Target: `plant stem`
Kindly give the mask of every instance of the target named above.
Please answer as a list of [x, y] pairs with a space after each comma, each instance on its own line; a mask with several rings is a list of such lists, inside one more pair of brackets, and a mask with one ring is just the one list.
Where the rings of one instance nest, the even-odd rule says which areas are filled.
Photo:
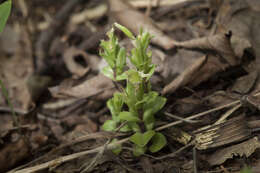
[[14, 127], [19, 127], [18, 119], [14, 110], [13, 105], [10, 100], [8, 94], [8, 92], [4, 85], [2, 81], [0, 79], [0, 87], [2, 88], [2, 92], [5, 99], [6, 99], [7, 103], [11, 110], [12, 114], [13, 123]]

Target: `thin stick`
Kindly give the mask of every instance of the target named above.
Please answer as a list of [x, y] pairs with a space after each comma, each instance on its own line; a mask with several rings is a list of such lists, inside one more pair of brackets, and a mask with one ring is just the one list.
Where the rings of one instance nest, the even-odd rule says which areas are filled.
[[[192, 116], [186, 118], [186, 120], [189, 120], [201, 117], [205, 115], [216, 111], [219, 110], [232, 106], [236, 105], [236, 104], [240, 103], [240, 100], [238, 100], [233, 102], [232, 102], [228, 104], [223, 105], [216, 108], [211, 109], [207, 111], [196, 114]], [[156, 131], [160, 131], [162, 130], [181, 123], [184, 121], [180, 120], [178, 121], [176, 121], [162, 126], [155, 129]]]
[[167, 112], [164, 112], [164, 114], [170, 117], [178, 120], [182, 120], [183, 122], [192, 123], [198, 123], [198, 121], [193, 120], [189, 120], [178, 116]]
[[[46, 168], [51, 167], [58, 164], [58, 165], [71, 160], [84, 156], [84, 155], [96, 153], [100, 152], [103, 148], [103, 146], [101, 146], [94, 149], [80, 152], [65, 156], [61, 157], [58, 158], [39, 165], [23, 169], [16, 171], [12, 171], [12, 170], [7, 173], [33, 173], [37, 171], [42, 170]], [[110, 150], [114, 148], [116, 146], [125, 142], [129, 140], [130, 139], [129, 137], [124, 139], [123, 139], [114, 143], [110, 144], [107, 145], [107, 149]]]

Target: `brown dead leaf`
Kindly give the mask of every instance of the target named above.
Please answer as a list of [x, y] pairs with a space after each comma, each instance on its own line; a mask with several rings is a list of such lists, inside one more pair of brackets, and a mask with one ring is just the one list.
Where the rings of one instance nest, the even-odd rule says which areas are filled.
[[129, 4], [125, 1], [119, 0], [109, 0], [110, 11], [111, 15], [115, 18], [116, 22], [117, 22], [125, 26], [130, 29], [130, 30], [136, 34], [138, 34], [138, 33], [141, 27], [142, 28], [150, 32], [150, 34], [154, 36], [154, 38], [150, 41], [153, 43], [162, 47], [167, 50], [173, 48], [175, 43], [175, 41], [169, 37], [164, 34], [161, 30], [157, 28], [152, 19], [147, 17], [143, 14], [140, 12], [136, 10]]
[[254, 153], [257, 148], [260, 148], [260, 144], [258, 138], [256, 137], [253, 138], [248, 140], [242, 143], [225, 148], [217, 151], [213, 154], [209, 156], [208, 161], [210, 165], [219, 165], [223, 163], [228, 159], [230, 159], [234, 157], [235, 156], [240, 156], [240, 157], [244, 156], [248, 157], [253, 153]]
[[248, 94], [253, 89], [257, 79], [258, 75], [256, 71], [253, 71], [247, 75], [241, 77], [237, 79], [232, 88], [232, 91], [236, 92], [240, 94]]
[[[259, 9], [260, 9], [259, 3], [255, 1], [233, 0], [226, 0], [228, 1], [223, 1], [223, 3], [217, 16], [216, 23], [217, 21], [217, 31], [221, 30], [231, 30], [234, 35], [234, 36], [238, 37], [242, 40], [244, 40], [244, 45], [247, 45], [251, 44], [254, 53], [256, 58], [254, 62], [255, 66], [254, 69], [258, 71], [258, 75], [260, 72], [260, 67], [259, 69], [260, 61], [260, 46], [259, 48], [260, 43], [260, 39], [259, 28], [260, 24], [259, 17], [260, 13]], [[256, 86], [257, 85], [259, 86], [255, 89], [260, 88], [260, 83], [258, 79]], [[237, 51], [234, 47], [235, 52], [242, 52], [242, 49]], [[255, 70], [251, 70], [249, 71], [253, 71]]]
[[96, 70], [97, 70], [97, 65], [99, 62], [99, 61], [98, 57], [89, 55], [85, 52], [79, 49], [74, 47], [69, 47], [71, 48], [66, 49], [63, 55], [64, 61], [67, 67], [71, 73], [75, 75], [76, 79], [77, 78], [81, 77], [88, 72], [90, 68]]
[[15, 142], [7, 144], [3, 147], [0, 150], [0, 163], [3, 163], [1, 164], [0, 165], [0, 172], [4, 172], [11, 168], [17, 164], [21, 161], [29, 157], [30, 155], [30, 147], [24, 138], [21, 138]]
[[101, 74], [100, 74], [96, 76], [88, 80], [87, 80], [80, 84], [72, 87], [65, 87], [59, 86], [53, 87], [49, 89], [51, 93], [53, 96], [58, 98], [63, 97], [69, 97], [82, 98], [86, 98], [95, 96], [95, 99], [105, 100], [106, 99], [112, 96], [112, 95], [115, 90], [114, 84], [113, 84], [112, 80], [108, 78]]
[[174, 80], [169, 84], [165, 86], [162, 92], [163, 95], [167, 94], [172, 93], [182, 86], [186, 85], [193, 77], [194, 73], [204, 65], [207, 59], [206, 56], [202, 56], [204, 57], [200, 57], [196, 62], [192, 64], [190, 68], [188, 68], [180, 75]]
[[208, 59], [206, 64], [199, 69], [199, 71], [194, 74], [193, 79], [193, 80], [189, 82], [188, 87], [194, 87], [200, 84], [201, 82], [206, 81], [211, 77], [215, 75], [217, 73], [226, 70], [230, 65], [226, 63], [221, 62], [219, 58], [218, 58], [213, 55], [208, 55]]
[[176, 47], [177, 46], [180, 48], [190, 49], [195, 50], [208, 51], [212, 51], [215, 53], [216, 53], [224, 59], [226, 60], [226, 62], [233, 66], [238, 64], [240, 62], [239, 61], [234, 52], [231, 45], [230, 40], [232, 34], [230, 33], [223, 34], [221, 33], [212, 36], [204, 37], [187, 41], [176, 43]]

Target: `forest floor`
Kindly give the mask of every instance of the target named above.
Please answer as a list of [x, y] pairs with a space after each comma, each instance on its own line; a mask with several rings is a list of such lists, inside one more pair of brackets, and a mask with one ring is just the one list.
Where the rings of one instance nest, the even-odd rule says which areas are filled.
[[[260, 173], [260, 143], [259, 139], [260, 119], [260, 19], [260, 1], [254, 0], [92, 0], [62, 0], [56, 1], [46, 0], [28, 1], [13, 1], [11, 15], [5, 28], [0, 37], [0, 78], [3, 84], [0, 94], [0, 172], [20, 173], [41, 172], [60, 172], [64, 173], [89, 172], [99, 173], [104, 172], [186, 173]], [[100, 72], [106, 63], [99, 55], [101, 40], [107, 40], [107, 33], [115, 22], [124, 26], [137, 35], [141, 27], [154, 36], [148, 50], [152, 50], [152, 60], [156, 67], [154, 75], [151, 79], [152, 89], [158, 92], [168, 100], [166, 104], [159, 114], [155, 129], [166, 136], [167, 145], [157, 153], [147, 153], [139, 157], [133, 156], [131, 149], [132, 143], [128, 140], [129, 134], [106, 132], [102, 131], [101, 126], [107, 120], [112, 118], [106, 103], [117, 89], [112, 81]], [[116, 137], [124, 147], [119, 156], [110, 151], [114, 144], [106, 142]], [[132, 50], [131, 41], [116, 29], [120, 44], [126, 47], [127, 51]]]

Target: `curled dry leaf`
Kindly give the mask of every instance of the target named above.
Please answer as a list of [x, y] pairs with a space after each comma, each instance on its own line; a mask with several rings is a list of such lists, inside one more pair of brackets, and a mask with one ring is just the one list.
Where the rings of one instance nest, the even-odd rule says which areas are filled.
[[205, 37], [204, 37], [187, 41], [176, 43], [176, 46], [180, 48], [192, 49], [195, 50], [208, 51], [212, 51], [216, 53], [224, 59], [225, 59], [227, 63], [233, 66], [237, 65], [239, 63], [238, 59], [235, 54], [233, 50], [231, 45], [230, 40], [232, 34], [231, 33], [227, 33], [225, 34], [222, 33], [211, 36]]
[[162, 47], [167, 50], [173, 48], [175, 43], [175, 41], [169, 37], [165, 35], [162, 31], [155, 26], [154, 21], [150, 18], [146, 17], [145, 15], [140, 12], [136, 10], [129, 4], [125, 1], [119, 0], [109, 0], [110, 11], [112, 16], [114, 17], [117, 22], [125, 26], [137, 35], [141, 27], [145, 30], [149, 31], [150, 34], [154, 36], [154, 38], [150, 41], [153, 43]]
[[241, 77], [237, 79], [232, 88], [232, 91], [243, 95], [243, 94], [247, 94], [254, 88], [258, 75], [256, 71], [254, 71], [252, 72], [247, 75]]
[[257, 137], [255, 137], [253, 138], [248, 140], [242, 143], [225, 148], [221, 150], [216, 151], [215, 153], [209, 156], [208, 161], [210, 165], [219, 165], [223, 163], [228, 159], [232, 158], [235, 156], [240, 156], [240, 157], [244, 156], [248, 157], [253, 153], [254, 153], [257, 148], [260, 148], [260, 143]]
[[200, 57], [196, 62], [192, 64], [190, 68], [188, 68], [180, 75], [174, 80], [169, 84], [165, 86], [162, 92], [163, 95], [167, 94], [172, 93], [178, 89], [179, 88], [185, 85], [189, 82], [190, 82], [193, 77], [194, 73], [200, 69], [205, 63], [207, 59], [206, 56], [202, 56], [204, 57]]
[[95, 96], [95, 99], [105, 100], [106, 99], [112, 96], [112, 95], [115, 90], [115, 88], [113, 82], [108, 78], [101, 74], [100, 74], [96, 76], [88, 80], [87, 80], [80, 84], [72, 87], [66, 87], [58, 86], [50, 88], [50, 90], [51, 94], [55, 97], [68, 97], [83, 98], [87, 98]]
[[213, 55], [208, 55], [208, 59], [205, 65], [200, 68], [198, 72], [196, 72], [193, 76], [192, 81], [189, 82], [188, 87], [194, 87], [198, 85], [202, 82], [206, 81], [211, 77], [215, 75], [217, 73], [226, 70], [230, 65], [226, 63], [224, 63], [217, 57]]
[[[255, 67], [249, 67], [247, 71], [252, 71], [257, 70], [259, 75], [260, 71], [259, 65], [260, 63], [260, 49], [259, 45], [260, 41], [259, 27], [260, 23], [259, 18], [260, 13], [259, 10], [259, 2], [252, 0], [248, 1], [240, 0], [228, 0], [223, 2], [216, 19], [217, 25], [217, 30], [221, 30], [222, 27], [226, 30], [232, 30], [234, 36], [239, 37], [240, 40], [243, 40], [244, 43], [239, 43], [247, 48], [250, 43], [252, 46], [252, 51], [255, 55], [255, 59], [253, 63]], [[234, 52], [241, 54], [242, 50], [234, 48]], [[257, 91], [260, 87], [259, 81], [257, 81], [255, 91]]]
[[81, 77], [88, 72], [90, 68], [94, 70], [97, 70], [97, 65], [99, 62], [99, 61], [98, 57], [89, 55], [85, 52], [79, 49], [74, 47], [69, 47], [71, 48], [66, 49], [63, 56], [64, 60], [65, 63], [70, 72], [76, 76], [77, 77]]

